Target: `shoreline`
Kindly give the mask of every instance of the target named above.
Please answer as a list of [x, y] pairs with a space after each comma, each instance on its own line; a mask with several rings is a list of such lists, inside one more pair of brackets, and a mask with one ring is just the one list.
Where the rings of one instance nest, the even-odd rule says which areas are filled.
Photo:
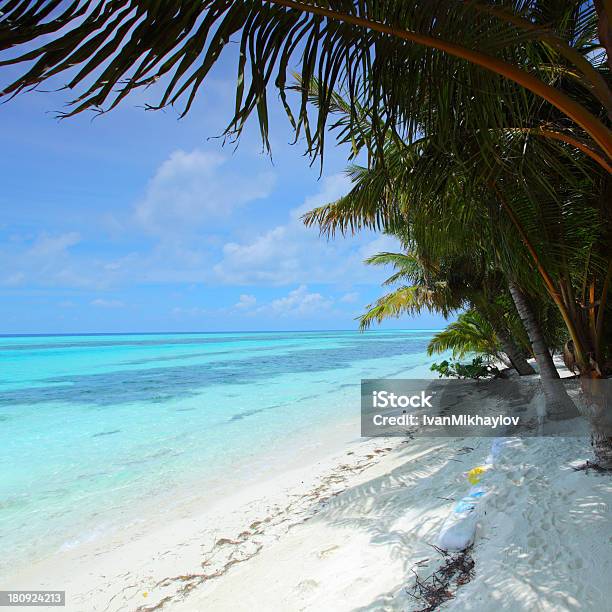
[[[253, 537], [275, 537], [287, 527], [316, 514], [329, 498], [338, 494], [342, 487], [352, 485], [358, 477], [403, 442], [396, 438], [347, 441], [346, 430], [341, 428], [316, 446], [323, 447], [335, 438], [333, 450], [318, 454], [308, 447], [310, 461], [297, 468], [301, 453], [279, 474], [251, 484], [232, 494], [203, 501], [201, 495], [196, 495], [196, 500], [165, 509], [168, 515], [154, 515], [154, 519], [136, 521], [91, 540], [67, 547], [32, 563], [2, 580], [13, 589], [66, 589], [66, 610], [118, 610], [135, 609], [143, 605], [149, 607], [167, 597], [170, 585], [164, 586], [165, 581], [173, 577], [193, 575], [202, 571], [202, 560], [208, 550], [226, 548], [227, 544], [235, 543], [248, 550], [253, 544]], [[223, 556], [229, 550], [221, 550], [215, 563], [224, 565]]]
[[0, 561], [0, 578], [16, 572], [19, 567], [91, 540], [109, 539], [115, 530], [129, 525], [136, 534], [146, 530], [140, 523], [159, 523], [154, 514], [161, 513], [171, 521], [187, 505], [199, 512], [205, 505], [238, 489], [340, 450], [346, 442], [359, 437], [358, 407], [359, 381], [364, 374], [405, 376], [426, 368], [422, 348], [428, 337], [419, 333], [401, 337], [372, 334], [367, 342], [358, 334], [308, 334], [304, 341], [274, 336], [256, 342], [222, 335], [215, 340], [185, 337], [143, 342], [124, 337], [119, 343], [111, 339], [48, 344], [15, 342], [15, 350], [9, 351], [6, 376], [13, 381], [3, 393], [1, 466], [5, 470], [0, 511], [1, 535], [6, 550]]
[[[402, 611], [421, 609], [424, 602], [415, 601], [408, 592], [417, 575], [423, 580], [441, 566], [443, 559], [435, 547], [440, 529], [455, 503], [467, 493], [466, 471], [485, 462], [493, 440], [480, 438], [417, 438], [397, 444], [325, 500], [314, 511], [263, 542], [244, 563], [229, 564], [209, 579], [186, 582], [182, 595], [166, 601], [162, 609], [174, 612], [190, 612], [194, 610], [275, 611]], [[492, 493], [480, 518], [476, 540], [471, 553], [475, 563], [474, 579], [453, 589], [453, 597], [439, 608], [456, 612], [536, 609], [550, 612], [564, 610], [605, 609], [609, 600], [609, 577], [612, 573], [612, 548], [610, 542], [612, 491], [608, 477], [573, 470], [588, 456], [588, 438], [516, 438], [485, 480]], [[148, 605], [138, 608], [143, 611], [155, 609]]]

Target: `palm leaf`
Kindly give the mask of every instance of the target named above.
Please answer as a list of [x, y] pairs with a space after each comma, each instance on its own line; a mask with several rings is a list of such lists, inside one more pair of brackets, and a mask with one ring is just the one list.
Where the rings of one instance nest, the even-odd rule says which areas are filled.
[[[357, 2], [345, 0], [218, 0], [149, 2], [144, 0], [91, 0], [64, 5], [56, 0], [0, 1], [0, 50], [8, 51], [0, 66], [26, 65], [19, 77], [3, 89], [3, 95], [14, 95], [62, 74], [65, 87], [77, 93], [63, 117], [92, 109], [101, 112], [115, 107], [133, 91], [160, 82], [162, 93], [149, 109], [181, 104], [182, 114], [188, 112], [211, 70], [228, 46], [236, 51], [237, 79], [235, 111], [225, 133], [239, 135], [248, 117], [256, 112], [263, 140], [268, 145], [268, 85], [275, 84], [298, 134], [303, 127], [310, 151], [318, 155], [324, 148], [327, 121], [335, 90], [348, 91], [350, 105], [370, 109], [375, 143], [383, 144], [388, 130], [399, 131], [403, 140], [413, 140], [422, 127], [416, 119], [422, 108], [453, 99], [466, 101], [477, 91], [482, 107], [477, 119], [480, 124], [499, 124], [499, 117], [510, 110], [518, 121], [525, 116], [524, 107], [531, 94], [550, 103], [578, 125], [610, 155], [612, 151], [612, 135], [600, 118], [607, 112], [601, 100], [600, 56], [585, 56], [584, 46], [596, 39], [597, 15], [591, 3], [566, 1], [507, 4], [512, 20], [497, 11], [485, 11], [479, 2], [460, 3], [455, 0], [365, 0]], [[309, 120], [307, 94], [301, 94], [296, 113], [287, 100], [287, 72], [297, 67], [305, 83], [318, 78], [318, 112]], [[572, 95], [557, 86], [559, 78], [550, 67], [569, 65], [580, 78]], [[454, 134], [456, 122], [449, 115], [444, 126]], [[44, 35], [58, 33], [50, 42]]]
[[372, 304], [368, 305], [366, 312], [358, 318], [361, 331], [368, 328], [375, 322], [380, 323], [387, 318], [398, 318], [404, 314], [417, 315], [425, 310], [440, 313], [446, 317], [450, 315], [453, 309], [449, 307], [448, 299], [444, 290], [440, 288], [434, 289], [424, 286], [403, 286], [385, 295]]

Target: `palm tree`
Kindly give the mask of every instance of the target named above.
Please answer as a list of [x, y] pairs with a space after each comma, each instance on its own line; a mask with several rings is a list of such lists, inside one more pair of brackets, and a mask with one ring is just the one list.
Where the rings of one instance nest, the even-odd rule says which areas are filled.
[[[383, 158], [374, 160], [368, 168], [354, 166], [349, 170], [355, 185], [347, 196], [332, 204], [312, 211], [305, 218], [306, 224], [318, 224], [324, 234], [359, 230], [364, 227], [392, 231], [403, 224], [410, 224], [413, 242], [434, 249], [441, 245], [443, 253], [463, 253], [475, 235], [495, 260], [496, 264], [522, 293], [547, 293], [559, 311], [571, 339], [578, 367], [584, 376], [602, 376], [610, 349], [605, 340], [605, 323], [612, 273], [612, 254], [608, 246], [612, 240], [612, 215], [606, 200], [608, 180], [589, 160], [586, 165], [574, 157], [559, 158], [557, 147], [531, 139], [524, 140], [511, 132], [498, 131], [498, 144], [482, 153], [476, 137], [467, 133], [462, 141], [463, 152], [449, 151], [437, 141], [438, 134], [434, 133], [409, 144], [388, 140]], [[548, 357], [548, 366], [544, 364], [540, 371], [555, 371]], [[520, 314], [528, 314], [523, 302], [517, 304]], [[526, 317], [523, 323], [532, 328], [532, 318]], [[538, 344], [535, 328], [532, 336]]]
[[[494, 326], [501, 339], [505, 335], [500, 322], [505, 313], [494, 307], [494, 296], [504, 289], [499, 273], [510, 291], [526, 330], [537, 362], [549, 418], [566, 418], [577, 414], [576, 409], [561, 383], [538, 320], [527, 298], [514, 281], [508, 282], [508, 277], [526, 276], [530, 269], [525, 257], [522, 265], [515, 249], [521, 246], [510, 240], [511, 249], [503, 249], [504, 233], [500, 237], [498, 246], [493, 241], [492, 228], [499, 229], [499, 223], [492, 225], [486, 216], [474, 215], [474, 211], [483, 210], [475, 202], [465, 201], [465, 192], [453, 189], [453, 183], [442, 178], [430, 182], [435, 186], [424, 195], [420, 187], [412, 191], [412, 182], [419, 175], [418, 165], [422, 162], [429, 167], [443, 169], [445, 176], [454, 175], [449, 165], [433, 164], [422, 151], [412, 160], [417, 165], [393, 164], [394, 155], [388, 155], [383, 180], [379, 180], [377, 169], [354, 169], [353, 174], [359, 178], [351, 192], [336, 202], [316, 209], [305, 215], [304, 220], [307, 225], [318, 224], [323, 232], [329, 235], [337, 231], [355, 231], [364, 226], [390, 228], [392, 232], [404, 237], [404, 242], [425, 251], [423, 260], [429, 262], [428, 271], [433, 267], [437, 275], [415, 275], [413, 261], [407, 261], [403, 269], [390, 278], [391, 283], [407, 276], [413, 284], [401, 287], [378, 300], [361, 319], [362, 328], [391, 316], [417, 313], [426, 308], [446, 315], [464, 305], [472, 306]], [[371, 259], [369, 263], [389, 263], [402, 264], [406, 256], [395, 254], [384, 254]], [[394, 181], [393, 171], [399, 167], [409, 178], [408, 182]], [[520, 363], [518, 351], [510, 349], [508, 353]], [[503, 255], [504, 251], [512, 256], [507, 260]]]
[[[411, 238], [419, 235], [419, 218], [413, 221], [409, 214], [407, 220], [394, 231], [405, 247], [414, 251], [407, 254], [382, 253], [365, 261], [372, 264], [393, 264], [397, 270], [384, 284], [391, 284], [407, 280], [411, 284], [402, 286], [379, 299], [360, 319], [361, 329], [369, 327], [372, 322], [406, 314], [418, 314], [424, 309], [441, 313], [446, 317], [463, 307], [473, 308], [497, 333], [498, 338], [506, 341], [506, 353], [519, 373], [529, 374], [534, 372], [512, 340], [513, 336], [507, 325], [507, 318], [513, 314], [499, 297], [508, 292], [508, 282], [495, 266], [481, 240], [485, 237], [483, 225], [473, 225], [464, 232], [456, 225], [449, 228], [440, 240], [431, 240], [431, 231], [417, 241]], [[577, 415], [576, 409], [561, 383], [538, 320], [526, 297], [521, 293], [522, 299], [517, 310], [526, 327], [513, 325], [516, 338], [524, 337], [526, 328], [539, 371], [546, 404], [547, 413], [550, 418], [566, 418]], [[323, 208], [306, 215], [305, 222], [310, 223]], [[463, 252], [456, 251], [453, 243], [459, 239], [462, 244]], [[342, 199], [344, 207], [352, 200], [350, 194]], [[479, 237], [468, 242], [468, 230]], [[517, 289], [514, 285], [510, 292], [515, 302]], [[438, 221], [430, 218], [429, 223]]]
[[[467, 355], [475, 353], [484, 356], [489, 361], [493, 359], [506, 362], [505, 354], [497, 336], [490, 323], [473, 308], [459, 314], [456, 320], [452, 322], [442, 331], [435, 334], [429, 342], [427, 351], [429, 355], [438, 354], [451, 351], [454, 359], [464, 359]], [[536, 373], [531, 369], [531, 374]]]
[[[612, 142], [609, 120], [612, 113], [612, 95], [607, 80], [606, 52], [610, 62], [609, 12], [602, 1], [578, 0], [538, 0], [515, 2], [428, 0], [218, 0], [147, 2], [140, 0], [102, 0], [64, 4], [56, 0], [0, 0], [0, 51], [6, 51], [0, 66], [25, 65], [20, 74], [1, 93], [6, 96], [31, 89], [61, 74], [66, 80], [62, 85], [76, 94], [65, 116], [91, 109], [101, 113], [121, 103], [132, 91], [160, 82], [161, 94], [150, 110], [182, 103], [183, 114], [189, 111], [201, 86], [227, 45], [237, 53], [236, 107], [226, 133], [239, 134], [250, 114], [257, 112], [263, 141], [268, 144], [267, 89], [272, 80], [298, 133], [304, 128], [312, 152], [323, 153], [330, 101], [335, 90], [347, 91], [352, 106], [360, 104], [375, 113], [376, 139], [381, 143], [388, 130], [410, 141], [423, 126], [413, 120], [423, 106], [452, 97], [478, 98], [481, 123], [499, 119], [498, 99], [503, 101], [515, 121], [514, 127], [545, 139], [560, 140], [585, 153], [609, 170]], [[295, 61], [306, 83], [316, 76], [321, 82], [318, 114], [310, 122], [306, 95], [301, 95], [297, 113], [291, 111], [287, 98], [287, 73]], [[559, 122], [532, 123], [522, 110], [526, 92], [557, 111]], [[454, 122], [450, 116], [446, 127], [452, 131]], [[382, 101], [385, 113], [376, 113]]]
[[[440, 229], [415, 220], [417, 243], [450, 235], [447, 226], [457, 219], [468, 228], [481, 215], [495, 263], [525, 293], [550, 296], [566, 325], [575, 359], [583, 376], [599, 376], [605, 370], [610, 338], [605, 326], [612, 275], [610, 202], [612, 149], [610, 71], [610, 12], [607, 0], [436, 1], [422, 0], [219, 0], [145, 2], [141, 0], [94, 0], [65, 4], [57, 0], [0, 0], [0, 66], [19, 72], [0, 92], [6, 98], [50, 81], [76, 93], [63, 117], [91, 110], [104, 113], [122, 103], [131, 92], [142, 87], [160, 94], [149, 110], [178, 104], [186, 114], [226, 45], [237, 57], [236, 105], [225, 134], [238, 138], [249, 116], [256, 112], [264, 144], [268, 146], [268, 88], [273, 82], [298, 137], [304, 133], [309, 154], [323, 156], [330, 117], [339, 91], [347, 93], [348, 113], [336, 126], [355, 151], [368, 150], [371, 174], [351, 211], [342, 203], [321, 218], [330, 228], [344, 214], [340, 225], [392, 227], [403, 219], [409, 202], [423, 218], [439, 218]], [[310, 88], [300, 87], [295, 108], [290, 107], [288, 73], [298, 67], [304, 84], [319, 79], [314, 110]], [[389, 174], [401, 189], [397, 196], [389, 191]], [[452, 170], [441, 178], [434, 165]], [[451, 206], [439, 194], [455, 195]], [[427, 183], [433, 175], [442, 182]]]
[[[507, 310], [508, 303], [502, 304], [503, 291], [502, 280], [499, 274], [492, 274], [482, 268], [482, 259], [464, 256], [446, 260], [433, 261], [414, 252], [410, 253], [381, 253], [367, 259], [366, 263], [376, 265], [394, 265], [395, 273], [383, 284], [390, 285], [400, 282], [406, 283], [377, 300], [360, 319], [361, 330], [367, 328], [375, 321], [380, 323], [383, 319], [409, 314], [418, 314], [423, 310], [439, 313], [446, 317], [466, 307], [470, 308], [472, 313], [471, 322], [480, 321], [478, 328], [480, 335], [473, 345], [477, 346], [479, 342], [488, 349], [482, 352], [501, 358], [502, 351], [519, 374], [526, 375], [536, 373], [523, 356], [528, 346], [522, 326]], [[522, 347], [517, 346], [514, 337], [518, 339]]]

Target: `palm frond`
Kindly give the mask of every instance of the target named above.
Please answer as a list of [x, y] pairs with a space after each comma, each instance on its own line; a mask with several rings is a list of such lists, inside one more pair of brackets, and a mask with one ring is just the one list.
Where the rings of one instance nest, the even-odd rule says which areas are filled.
[[452, 310], [449, 306], [445, 295], [440, 291], [436, 291], [424, 286], [403, 286], [385, 295], [367, 307], [367, 311], [358, 318], [361, 331], [367, 329], [375, 322], [380, 323], [387, 318], [397, 318], [405, 314], [414, 315], [419, 314], [424, 310], [441, 313], [446, 317], [450, 315]]
[[428, 344], [427, 351], [428, 355], [444, 353], [450, 350], [454, 359], [462, 359], [473, 353], [495, 357], [499, 357], [501, 350], [496, 334], [488, 321], [474, 310], [469, 310], [458, 316], [457, 320], [451, 323], [442, 331], [435, 334]]
[[[67, 5], [58, 0], [0, 1], [0, 67], [19, 66], [22, 72], [1, 90], [8, 97], [51, 80], [76, 93], [63, 117], [90, 109], [100, 113], [115, 107], [134, 91], [157, 83], [162, 93], [147, 106], [152, 110], [178, 104], [185, 115], [220, 57], [230, 48], [236, 61], [237, 76], [235, 110], [225, 133], [239, 136], [249, 116], [256, 113], [264, 142], [269, 146], [268, 86], [275, 86], [298, 135], [303, 128], [312, 154], [323, 153], [328, 119], [336, 91], [347, 91], [350, 107], [367, 109], [372, 119], [373, 141], [379, 150], [390, 130], [410, 142], [433, 120], [421, 109], [465, 104], [478, 91], [482, 111], [468, 120], [471, 125], [501, 125], [510, 111], [518, 125], [523, 125], [534, 98], [574, 122], [611, 155], [612, 135], [602, 120], [606, 108], [601, 99], [600, 65], [594, 66], [584, 46], [595, 39], [597, 16], [588, 0], [551, 2], [507, 3], [512, 20], [486, 10], [477, 2], [414, 0], [203, 0], [199, 2], [127, 0], [77, 0]], [[287, 97], [289, 71], [297, 69], [305, 83], [318, 79], [317, 111], [311, 121], [308, 114], [309, 94], [302, 92], [294, 108]], [[570, 66], [579, 77], [573, 90], [558, 87], [561, 77], [551, 71], [551, 65]], [[456, 134], [456, 117], [434, 117], [449, 133]], [[559, 49], [571, 50], [572, 58]], [[58, 34], [50, 41], [45, 35]]]

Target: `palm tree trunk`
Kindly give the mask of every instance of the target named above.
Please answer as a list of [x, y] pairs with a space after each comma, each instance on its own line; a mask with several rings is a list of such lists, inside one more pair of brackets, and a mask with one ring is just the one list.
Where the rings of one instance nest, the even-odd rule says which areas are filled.
[[593, 379], [586, 377], [581, 377], [581, 386], [587, 407], [587, 413], [591, 426], [591, 443], [597, 464], [604, 469], [612, 470], [612, 392], [612, 380]]
[[499, 341], [503, 351], [507, 356], [514, 369], [522, 376], [535, 374], [535, 370], [533, 368], [527, 361], [520, 350], [516, 345], [513, 339], [499, 326], [493, 324], [494, 331]]
[[564, 321], [573, 343], [576, 361], [581, 373], [590, 369], [590, 365], [586, 357], [587, 353], [583, 341], [584, 339], [577, 326], [576, 321], [569, 311], [568, 306], [562, 298], [556, 284], [542, 264], [538, 255], [525, 230], [508, 203], [502, 192], [496, 184], [492, 183], [492, 187], [497, 193], [499, 200], [519, 234], [531, 256], [550, 296], [553, 300], [559, 311]]
[[541, 328], [533, 310], [522, 290], [513, 281], [509, 281], [509, 289], [512, 297], [522, 322], [527, 332], [542, 379], [560, 379], [559, 375], [545, 341]]
[[576, 407], [566, 392], [545, 341], [541, 328], [533, 310], [522, 290], [514, 282], [510, 280], [509, 289], [518, 312], [529, 337], [539, 371], [542, 387], [546, 402], [546, 408], [547, 416], [552, 419], [563, 419], [578, 416]]
[[591, 438], [591, 443], [597, 464], [604, 469], [612, 471], [612, 431], [608, 428], [600, 428], [595, 425], [592, 427]]

